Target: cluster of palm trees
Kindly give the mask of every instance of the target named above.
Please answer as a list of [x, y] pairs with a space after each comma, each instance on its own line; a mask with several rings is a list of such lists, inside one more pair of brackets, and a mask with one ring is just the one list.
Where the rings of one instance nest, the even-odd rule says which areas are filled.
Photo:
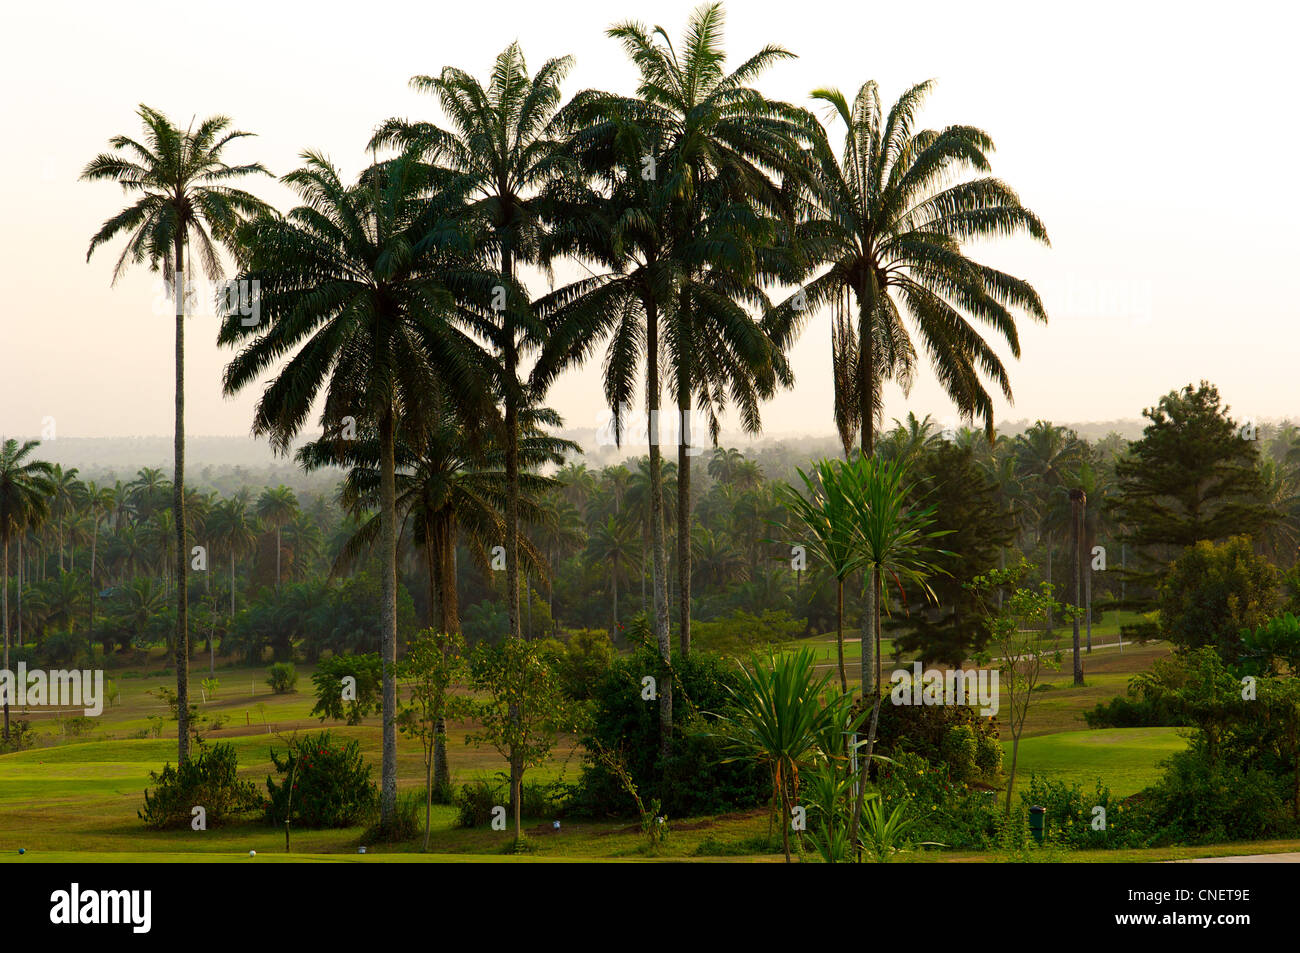
[[[218, 340], [236, 350], [223, 379], [228, 394], [273, 376], [257, 403], [252, 430], [287, 452], [318, 405], [325, 439], [339, 444], [350, 421], [358, 425], [365, 447], [335, 450], [331, 461], [360, 470], [355, 490], [378, 510], [374, 538], [384, 568], [382, 816], [391, 818], [396, 798], [395, 578], [403, 475], [430, 433], [452, 420], [477, 454], [497, 454], [503, 476], [507, 635], [519, 639], [527, 471], [536, 463], [523, 438], [556, 376], [603, 350], [605, 398], [618, 414], [641, 402], [647, 414], [649, 521], [654, 634], [667, 665], [671, 654], [666, 520], [676, 520], [677, 631], [681, 652], [691, 650], [692, 492], [693, 420], [716, 436], [721, 414], [733, 412], [750, 432], [761, 427], [761, 402], [793, 379], [784, 353], [808, 318], [825, 305], [832, 311], [837, 424], [847, 447], [857, 434], [870, 457], [884, 381], [910, 384], [921, 348], [961, 413], [992, 427], [985, 377], [1010, 396], [1006, 371], [978, 328], [988, 326], [1016, 352], [1014, 308], [1042, 320], [1043, 306], [1027, 283], [975, 262], [962, 251], [966, 241], [1022, 233], [1045, 241], [1043, 227], [1009, 187], [988, 175], [990, 138], [971, 126], [918, 130], [915, 116], [929, 84], [912, 87], [886, 113], [872, 82], [850, 100], [833, 89], [814, 93], [843, 127], [842, 151], [812, 111], [765, 97], [753, 84], [766, 69], [793, 54], [768, 45], [729, 69], [723, 47], [723, 9], [715, 2], [693, 12], [677, 45], [663, 29], [628, 21], [607, 31], [626, 50], [640, 76], [633, 94], [583, 90], [566, 101], [560, 89], [572, 60], [554, 58], [531, 75], [517, 43], [499, 54], [486, 84], [455, 67], [411, 82], [437, 98], [445, 123], [392, 119], [380, 124], [368, 146], [374, 162], [351, 184], [322, 153], [305, 152], [302, 167], [282, 177], [301, 202], [281, 215], [237, 185], [266, 171], [259, 163], [227, 164], [225, 147], [244, 136], [219, 115], [185, 131], [143, 106], [144, 141], [121, 136], [85, 169], [86, 179], [115, 181], [137, 199], [94, 235], [89, 252], [122, 234], [127, 239], [114, 273], [143, 262], [176, 282], [176, 421], [173, 499], [178, 695], [183, 713], [187, 696], [187, 517], [184, 481], [184, 281], [186, 253], [217, 277], [224, 247], [259, 304], [254, 315], [227, 313]], [[676, 505], [670, 510], [660, 440], [664, 389], [677, 432]], [[527, 278], [563, 259], [578, 262], [586, 276], [533, 297]], [[672, 679], [659, 691], [663, 745], [672, 744]], [[186, 757], [188, 730], [182, 719], [179, 755]]]

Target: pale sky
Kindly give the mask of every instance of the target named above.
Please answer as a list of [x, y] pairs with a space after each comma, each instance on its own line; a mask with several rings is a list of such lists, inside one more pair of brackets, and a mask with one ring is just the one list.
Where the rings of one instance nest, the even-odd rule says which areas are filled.
[[[1251, 0], [1230, 4], [981, 2], [873, 3], [862, 0], [730, 0], [726, 46], [733, 64], [772, 41], [800, 56], [775, 67], [758, 84], [768, 95], [805, 105], [811, 88], [831, 85], [850, 95], [867, 79], [878, 80], [889, 103], [909, 84], [932, 76], [939, 84], [921, 115], [921, 125], [974, 124], [993, 135], [995, 169], [1047, 223], [1052, 249], [1016, 239], [981, 252], [984, 259], [1036, 283], [1052, 317], [1047, 328], [1022, 323], [1022, 360], [1009, 363], [1016, 403], [998, 402], [997, 419], [1131, 419], [1173, 387], [1204, 378], [1215, 381], [1239, 418], [1299, 416], [1300, 307], [1291, 291], [1300, 216], [1293, 7]], [[151, 104], [180, 124], [221, 112], [258, 137], [232, 146], [228, 161], [260, 160], [277, 176], [293, 169], [302, 148], [320, 148], [352, 176], [369, 160], [364, 146], [375, 124], [391, 115], [440, 120], [434, 99], [408, 89], [409, 77], [454, 65], [484, 77], [497, 51], [518, 38], [533, 69], [555, 54], [577, 57], [565, 93], [591, 87], [633, 92], [634, 71], [605, 28], [628, 18], [663, 25], [676, 40], [695, 0], [539, 3], [534, 0], [479, 0], [475, 3], [273, 2], [83, 4], [47, 0], [7, 7], [3, 15], [0, 193], [5, 225], [0, 235], [0, 434], [37, 436], [46, 417], [67, 437], [169, 434], [172, 422], [172, 318], [155, 304], [159, 279], [142, 269], [109, 286], [119, 244], [84, 262], [89, 237], [127, 201], [116, 185], [78, 182], [79, 170], [118, 133], [138, 135], [137, 103]], [[247, 434], [256, 392], [223, 399], [219, 377], [230, 352], [217, 349], [215, 318], [196, 314], [187, 324], [187, 428], [191, 434]], [[828, 322], [821, 314], [791, 354], [798, 383], [764, 408], [766, 433], [831, 433]], [[576, 428], [596, 425], [600, 406], [599, 360], [559, 381], [548, 401]], [[909, 400], [891, 392], [886, 416], [953, 414], [925, 368]], [[291, 195], [269, 179], [251, 188], [286, 211]]]

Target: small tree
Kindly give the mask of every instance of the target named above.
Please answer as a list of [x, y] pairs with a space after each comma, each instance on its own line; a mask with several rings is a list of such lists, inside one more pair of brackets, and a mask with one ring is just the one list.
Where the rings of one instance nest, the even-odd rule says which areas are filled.
[[420, 740], [426, 771], [426, 820], [423, 850], [428, 850], [433, 792], [433, 771], [436, 742], [439, 736], [439, 725], [450, 717], [458, 717], [471, 709], [469, 700], [451, 693], [465, 676], [464, 639], [459, 633], [446, 634], [427, 629], [416, 635], [398, 666], [398, 678], [408, 690], [409, 700], [402, 706], [398, 719], [398, 731]]
[[380, 690], [382, 682], [382, 665], [378, 653], [354, 655], [338, 655], [320, 661], [312, 677], [317, 701], [310, 713], [320, 719], [344, 720], [350, 726], [359, 725], [367, 715], [380, 712], [381, 706]]
[[[984, 655], [978, 659], [983, 664], [995, 662], [999, 673], [1001, 702], [1009, 709], [1008, 723], [1012, 734], [1012, 757], [1008, 775], [1005, 810], [1009, 815], [1017, 766], [1018, 748], [1035, 690], [1045, 670], [1060, 670], [1061, 654], [1057, 639], [1048, 649], [1031, 626], [1051, 613], [1068, 621], [1078, 609], [1055, 602], [1052, 584], [1043, 581], [1037, 590], [1019, 586], [1031, 569], [1023, 559], [1017, 567], [993, 570], [972, 580], [968, 585], [980, 598], [990, 622], [989, 649], [997, 654], [991, 659]], [[999, 589], [1013, 589], [1000, 608], [996, 607], [994, 597]]]
[[546, 663], [537, 642], [507, 640], [499, 645], [480, 644], [470, 656], [471, 683], [474, 689], [484, 697], [472, 704], [470, 711], [481, 726], [479, 731], [468, 736], [467, 742], [477, 745], [489, 745], [519, 769], [512, 772], [511, 794], [515, 824], [516, 846], [522, 845], [521, 811], [523, 774], [528, 768], [544, 763], [552, 752], [558, 731], [573, 729], [572, 704], [564, 692], [559, 678]]

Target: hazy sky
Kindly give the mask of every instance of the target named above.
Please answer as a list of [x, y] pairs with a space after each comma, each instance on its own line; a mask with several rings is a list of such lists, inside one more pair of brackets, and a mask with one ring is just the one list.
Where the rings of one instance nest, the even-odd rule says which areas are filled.
[[[758, 85], [771, 96], [805, 104], [809, 89], [832, 84], [850, 94], [873, 77], [889, 101], [914, 81], [934, 77], [939, 83], [920, 119], [925, 126], [961, 122], [986, 128], [997, 144], [993, 167], [1045, 221], [1054, 245], [1047, 250], [1016, 240], [982, 251], [985, 260], [1031, 279], [1043, 294], [1052, 320], [1046, 328], [1022, 324], [1022, 359], [1010, 365], [1016, 405], [998, 404], [998, 419], [1098, 420], [1136, 416], [1163, 392], [1203, 377], [1216, 382], [1239, 418], [1300, 415], [1298, 315], [1292, 284], [1300, 191], [1293, 165], [1300, 141], [1294, 115], [1296, 13], [1278, 2], [1232, 4], [933, 2], [913, 4], [805, 0], [795, 3], [730, 0], [726, 44], [733, 63], [772, 41], [800, 56], [772, 69]], [[259, 137], [232, 146], [230, 161], [260, 160], [277, 175], [292, 170], [303, 147], [324, 149], [352, 177], [368, 159], [363, 147], [376, 123], [391, 115], [439, 119], [433, 98], [409, 91], [408, 77], [453, 64], [483, 77], [499, 49], [518, 38], [533, 68], [555, 54], [577, 57], [565, 92], [594, 87], [632, 92], [634, 74], [619, 45], [603, 33], [612, 22], [635, 18], [679, 33], [694, 0], [567, 2], [394, 3], [274, 2], [77, 4], [47, 0], [7, 7], [4, 17], [0, 250], [0, 433], [34, 435], [53, 416], [59, 437], [169, 434], [172, 420], [172, 325], [155, 276], [142, 269], [109, 286], [119, 244], [84, 262], [89, 237], [126, 202], [117, 186], [77, 182], [80, 169], [117, 133], [138, 134], [137, 103], [148, 102], [181, 123], [222, 112]], [[187, 324], [188, 430], [196, 434], [246, 434], [256, 392], [225, 400], [218, 381], [229, 352], [217, 349], [215, 318], [196, 314]], [[829, 329], [821, 314], [792, 352], [797, 384], [763, 411], [769, 433], [830, 433]], [[559, 381], [549, 400], [574, 427], [593, 426], [600, 407], [599, 361]], [[886, 415], [952, 414], [926, 369], [908, 401], [891, 392]], [[254, 191], [287, 210], [290, 194], [268, 179]]]

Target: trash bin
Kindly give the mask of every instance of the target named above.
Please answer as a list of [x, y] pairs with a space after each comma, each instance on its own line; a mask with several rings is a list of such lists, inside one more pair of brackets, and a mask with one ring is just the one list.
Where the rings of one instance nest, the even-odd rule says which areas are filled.
[[1045, 808], [1041, 806], [1031, 806], [1029, 810], [1029, 826], [1031, 834], [1036, 844], [1041, 846], [1044, 838], [1045, 818]]

